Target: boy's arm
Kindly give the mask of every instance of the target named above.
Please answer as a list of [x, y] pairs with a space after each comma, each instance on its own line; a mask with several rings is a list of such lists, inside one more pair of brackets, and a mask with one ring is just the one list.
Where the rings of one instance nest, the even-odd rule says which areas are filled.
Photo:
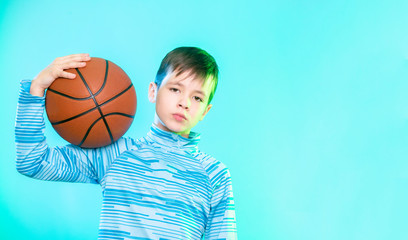
[[235, 203], [234, 205], [232, 186], [231, 177], [229, 171], [225, 168], [220, 179], [214, 189], [211, 201], [210, 211], [205, 230], [205, 240], [216, 240], [214, 239], [222, 240], [236, 240], [237, 238], [236, 220], [235, 213]]
[[116, 156], [125, 150], [127, 146], [124, 139], [120, 139], [115, 143], [103, 148], [95, 149], [82, 149], [73, 145], [69, 145], [61, 147], [50, 148], [47, 144], [44, 134], [45, 127], [43, 115], [45, 102], [45, 96], [34, 96], [29, 93], [31, 82], [28, 80], [22, 80], [17, 110], [15, 129], [16, 153], [16, 165], [17, 169], [20, 173], [30, 177], [45, 180], [75, 182], [83, 182], [96, 183], [100, 182], [104, 175], [107, 168]]

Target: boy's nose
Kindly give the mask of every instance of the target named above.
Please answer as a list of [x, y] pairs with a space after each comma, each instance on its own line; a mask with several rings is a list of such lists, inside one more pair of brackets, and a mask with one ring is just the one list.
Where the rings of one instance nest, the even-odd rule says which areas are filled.
[[185, 97], [182, 97], [179, 102], [179, 106], [183, 108], [187, 109], [190, 107], [190, 103], [191, 104], [189, 99]]

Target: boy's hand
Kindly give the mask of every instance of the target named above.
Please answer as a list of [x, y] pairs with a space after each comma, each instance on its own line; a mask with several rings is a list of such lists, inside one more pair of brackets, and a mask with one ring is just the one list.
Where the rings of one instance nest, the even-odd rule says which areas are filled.
[[50, 65], [43, 70], [35, 77], [31, 83], [30, 94], [37, 96], [43, 97], [45, 89], [46, 89], [52, 84], [54, 80], [60, 77], [64, 78], [73, 79], [77, 76], [76, 75], [68, 72], [64, 71], [65, 69], [85, 67], [87, 61], [91, 60], [89, 54], [73, 54], [68, 56], [60, 57], [56, 58]]

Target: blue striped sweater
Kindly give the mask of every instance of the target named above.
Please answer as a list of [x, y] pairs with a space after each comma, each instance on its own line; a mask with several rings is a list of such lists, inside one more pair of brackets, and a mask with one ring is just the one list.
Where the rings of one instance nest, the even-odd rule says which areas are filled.
[[136, 140], [124, 136], [114, 143], [105, 147], [93, 149], [83, 149], [70, 144], [65, 146], [52, 148], [48, 146], [44, 134], [45, 127], [43, 115], [45, 102], [45, 97], [32, 96], [29, 92], [31, 80], [22, 80], [18, 102], [15, 128], [17, 157], [16, 164], [18, 172], [27, 176], [38, 179], [52, 181], [78, 182], [100, 184], [103, 192], [103, 199], [99, 230], [99, 239], [210, 239], [237, 239], [236, 222], [230, 172], [224, 164], [209, 155], [198, 150], [200, 134], [191, 131], [189, 138], [159, 129], [153, 122], [147, 136]]

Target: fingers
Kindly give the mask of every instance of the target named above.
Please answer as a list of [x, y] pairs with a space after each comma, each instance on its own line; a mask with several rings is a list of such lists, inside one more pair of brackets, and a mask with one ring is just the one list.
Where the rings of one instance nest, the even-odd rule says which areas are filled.
[[50, 65], [50, 69], [53, 73], [52, 75], [56, 77], [61, 77], [66, 78], [73, 79], [77, 76], [75, 74], [64, 71], [64, 70], [68, 69], [81, 68], [86, 66], [86, 61], [90, 61], [91, 59], [89, 55], [90, 54], [73, 54], [68, 56], [60, 57], [56, 58], [52, 64]]
[[54, 73], [51, 74], [56, 78], [60, 77], [65, 78], [74, 79], [76, 76], [77, 75], [63, 70], [79, 68], [87, 66], [85, 62], [67, 62], [62, 64], [60, 63], [56, 63], [53, 65], [51, 67], [50, 71]]
[[60, 64], [60, 66], [62, 69], [79, 68], [84, 67], [86, 66], [86, 62], [71, 61], [64, 63]]
[[74, 54], [66, 56], [64, 60], [69, 61], [87, 61], [91, 60], [90, 55], [86, 53], [87, 54]]
[[61, 71], [58, 75], [59, 75], [59, 77], [71, 79], [74, 79], [76, 76], [76, 74], [70, 73], [65, 71]]
[[[88, 55], [90, 54], [73, 54], [71, 55], [66, 56], [62, 57], [59, 57], [54, 60], [54, 64], [56, 65], [65, 66], [71, 66], [69, 65], [73, 62], [81, 62], [90, 61], [91, 59], [92, 58]], [[66, 69], [65, 67], [64, 69]]]

